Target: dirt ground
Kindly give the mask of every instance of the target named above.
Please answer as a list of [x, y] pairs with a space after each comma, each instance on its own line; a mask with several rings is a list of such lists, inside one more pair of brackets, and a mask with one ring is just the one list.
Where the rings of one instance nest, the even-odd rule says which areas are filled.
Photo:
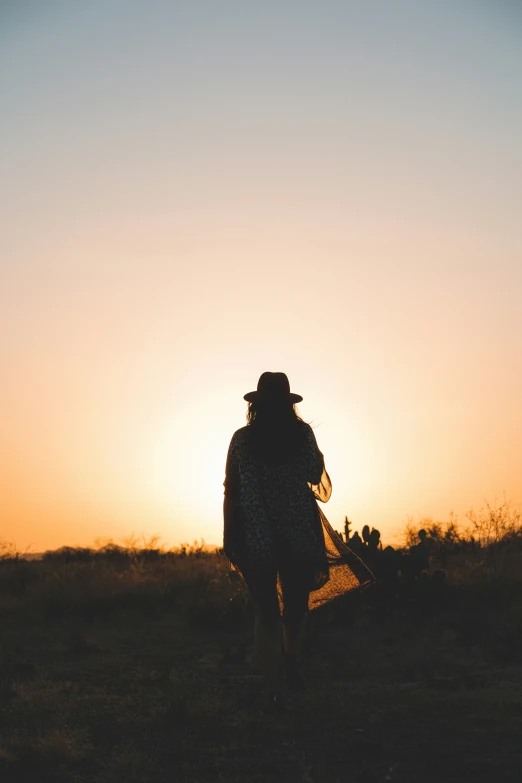
[[53, 618], [4, 615], [2, 620], [0, 681], [0, 781], [9, 782], [75, 781], [174, 781], [184, 783], [267, 781], [315, 783], [432, 783], [449, 782], [497, 783], [522, 781], [522, 664], [519, 653], [504, 655], [466, 627], [466, 609], [450, 606], [428, 618], [421, 613], [374, 612], [363, 602], [345, 611], [312, 614], [303, 665], [309, 689], [303, 694], [288, 697], [288, 710], [279, 718], [266, 711], [265, 689], [255, 661], [251, 616], [235, 630], [217, 616], [187, 615], [176, 606], [121, 607], [84, 619], [70, 612]]

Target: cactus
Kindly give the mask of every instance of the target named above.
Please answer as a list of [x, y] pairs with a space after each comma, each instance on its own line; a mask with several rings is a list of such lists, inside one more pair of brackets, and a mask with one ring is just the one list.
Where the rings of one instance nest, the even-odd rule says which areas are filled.
[[349, 543], [351, 550], [357, 554], [362, 550], [363, 543], [357, 530], [350, 539]]
[[345, 532], [345, 539], [346, 543], [348, 543], [350, 539], [350, 527], [351, 523], [347, 516], [345, 516], [344, 528]]
[[368, 545], [371, 548], [376, 550], [379, 546], [381, 533], [378, 529], [372, 528], [371, 532], [369, 536]]

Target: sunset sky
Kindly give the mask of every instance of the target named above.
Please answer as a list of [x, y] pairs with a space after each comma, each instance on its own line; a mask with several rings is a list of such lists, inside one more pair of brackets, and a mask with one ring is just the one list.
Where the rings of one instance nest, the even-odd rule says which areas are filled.
[[245, 423], [244, 393], [255, 388], [263, 370], [286, 371], [294, 391], [304, 396], [299, 413], [313, 425], [333, 483], [333, 497], [323, 511], [337, 530], [348, 513], [356, 528], [375, 524], [389, 541], [400, 534], [409, 517], [444, 519], [504, 496], [522, 505], [522, 6], [508, 0], [264, 0], [92, 0], [86, 1], [0, 1], [0, 179], [1, 183], [0, 282], [1, 331], [0, 538], [35, 551], [62, 545], [91, 544], [97, 538], [159, 535], [168, 546], [203, 538], [212, 545], [221, 543], [224, 464], [230, 436]]

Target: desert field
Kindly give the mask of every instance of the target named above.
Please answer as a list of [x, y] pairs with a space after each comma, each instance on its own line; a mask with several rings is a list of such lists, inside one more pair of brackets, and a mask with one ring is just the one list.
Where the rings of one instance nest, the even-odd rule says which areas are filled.
[[522, 539], [519, 529], [472, 537], [435, 525], [427, 532], [431, 550], [421, 569], [404, 566], [414, 558], [418, 531], [408, 530], [401, 567], [382, 567], [385, 550], [376, 541], [373, 553], [364, 541], [361, 556], [372, 562], [376, 582], [310, 614], [304, 664], [308, 687], [304, 694], [288, 695], [287, 713], [276, 717], [266, 710], [264, 683], [256, 664], [253, 643], [253, 616], [246, 590], [220, 551], [209, 551], [201, 544], [166, 552], [155, 545], [119, 547], [111, 543], [97, 550], [65, 548], [31, 561], [6, 548], [0, 563], [0, 778], [4, 783], [58, 781], [173, 781], [177, 783], [269, 781], [316, 783], [408, 783], [521, 781], [522, 775]]

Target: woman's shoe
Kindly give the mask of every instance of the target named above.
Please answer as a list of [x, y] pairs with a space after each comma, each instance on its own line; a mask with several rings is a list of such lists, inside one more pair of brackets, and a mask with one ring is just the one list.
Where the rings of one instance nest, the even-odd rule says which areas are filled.
[[296, 655], [291, 654], [285, 654], [285, 669], [287, 682], [289, 690], [296, 692], [302, 692], [307, 688], [306, 681], [300, 669], [298, 660]]

